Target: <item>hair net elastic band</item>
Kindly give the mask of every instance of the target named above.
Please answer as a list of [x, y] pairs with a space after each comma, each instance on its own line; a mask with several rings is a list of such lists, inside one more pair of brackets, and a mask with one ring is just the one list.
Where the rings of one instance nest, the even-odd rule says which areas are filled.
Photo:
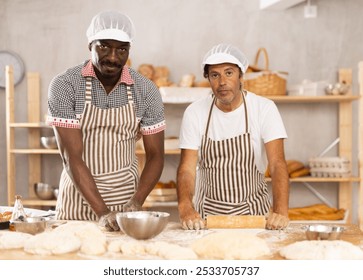
[[238, 65], [244, 74], [246, 70], [246, 69], [244, 65], [242, 65], [240, 61], [235, 57], [229, 54], [225, 53], [216, 53], [211, 55], [203, 62], [203, 66], [208, 65], [212, 65], [226, 63], [230, 63]]
[[101, 31], [100, 31], [94, 35], [88, 37], [88, 42], [91, 43], [92, 41], [99, 40], [115, 40], [123, 42], [129, 42], [131, 43], [132, 41], [128, 34], [125, 32], [121, 30], [117, 29], [105, 29]]

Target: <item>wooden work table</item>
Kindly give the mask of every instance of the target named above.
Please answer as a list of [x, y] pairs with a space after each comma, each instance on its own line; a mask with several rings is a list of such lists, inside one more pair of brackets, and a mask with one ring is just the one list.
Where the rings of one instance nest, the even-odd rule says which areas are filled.
[[[273, 231], [261, 229], [238, 229], [243, 233], [250, 233], [255, 234], [265, 240], [270, 248], [272, 254], [262, 259], [267, 260], [280, 260], [284, 259], [278, 253], [282, 247], [294, 242], [306, 240], [306, 239], [303, 227], [307, 224], [301, 224], [293, 223], [286, 229], [282, 231]], [[100, 256], [87, 256], [76, 253], [53, 256], [42, 256], [29, 254], [20, 249], [14, 250], [0, 250], [0, 259], [5, 260], [57, 260], [90, 259], [94, 260], [117, 259], [162, 259], [154, 256], [140, 255], [126, 255], [106, 252], [106, 253]], [[169, 223], [164, 231], [156, 237], [145, 242], [162, 241], [177, 244], [181, 246], [188, 246], [194, 241], [212, 232], [224, 231], [228, 231], [229, 229], [191, 231], [191, 230], [186, 231], [182, 229], [179, 223]], [[362, 248], [363, 246], [363, 234], [356, 225], [350, 225], [346, 224], [342, 225], [345, 229], [341, 236], [341, 240], [347, 241]], [[125, 240], [131, 241], [135, 240], [120, 232], [105, 232], [108, 242], [119, 238]]]

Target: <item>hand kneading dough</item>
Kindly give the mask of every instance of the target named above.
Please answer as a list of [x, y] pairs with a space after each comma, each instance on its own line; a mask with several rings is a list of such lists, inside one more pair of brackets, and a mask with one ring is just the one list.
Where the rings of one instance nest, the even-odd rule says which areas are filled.
[[4, 233], [0, 233], [0, 249], [16, 249], [23, 248], [26, 240], [33, 236], [33, 235], [25, 233], [19, 232], [2, 232]]
[[330, 241], [330, 240], [317, 241], [302, 241], [293, 243], [282, 248], [279, 253], [283, 257], [287, 259], [296, 260], [346, 260], [363, 259], [363, 251], [357, 246], [345, 241], [339, 240]]
[[266, 242], [262, 239], [256, 236], [249, 234], [244, 234], [239, 231], [224, 231], [222, 232], [212, 233], [201, 238], [192, 243], [191, 248], [196, 252], [199, 257], [207, 259], [241, 259], [239, 260], [255, 259], [261, 257], [261, 256], [270, 254], [270, 250]]
[[73, 234], [78, 237], [81, 241], [82, 245], [81, 246], [80, 252], [87, 255], [100, 255], [106, 253], [106, 247], [107, 243], [105, 234], [101, 231], [95, 223], [81, 221], [83, 222], [69, 222], [56, 228], [54, 231], [57, 232], [68, 232]]
[[72, 233], [68, 232], [58, 232], [52, 231], [50, 232], [44, 232], [31, 237], [27, 239], [24, 245], [24, 251], [28, 253], [39, 255], [57, 255], [69, 253], [73, 252], [78, 251], [81, 246], [81, 240]]

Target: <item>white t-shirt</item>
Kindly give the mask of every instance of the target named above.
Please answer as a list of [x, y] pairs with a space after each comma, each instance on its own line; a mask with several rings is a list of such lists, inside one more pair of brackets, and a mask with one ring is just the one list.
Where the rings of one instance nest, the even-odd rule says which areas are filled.
[[[287, 134], [280, 114], [274, 102], [264, 97], [248, 92], [246, 96], [246, 101], [248, 116], [248, 125], [255, 156], [256, 165], [260, 172], [264, 173], [267, 166], [267, 159], [264, 144], [275, 139], [287, 138]], [[201, 145], [202, 137], [205, 132], [206, 128], [209, 111], [213, 100], [212, 95], [194, 102], [188, 106], [184, 113], [180, 131], [180, 143], [179, 148], [184, 149], [199, 150]], [[212, 140], [217, 141], [232, 138], [244, 133], [246, 129], [245, 122], [245, 111], [243, 103], [239, 108], [231, 112], [226, 113], [220, 110], [214, 105], [209, 126], [208, 135]]]

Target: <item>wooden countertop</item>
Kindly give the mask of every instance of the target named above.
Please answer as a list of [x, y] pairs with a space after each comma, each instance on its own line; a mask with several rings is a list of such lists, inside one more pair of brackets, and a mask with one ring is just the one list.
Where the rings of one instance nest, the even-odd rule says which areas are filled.
[[[278, 252], [282, 247], [294, 242], [306, 240], [305, 234], [303, 228], [304, 224], [296, 224], [292, 224], [286, 229], [282, 231], [273, 231], [261, 229], [238, 229], [243, 233], [251, 233], [264, 239], [270, 248], [272, 254], [262, 259], [273, 260], [279, 260], [283, 259]], [[0, 259], [5, 260], [50, 260], [97, 259], [103, 260], [108, 259], [161, 259], [154, 256], [127, 255], [113, 253], [111, 254], [108, 252], [100, 256], [85, 256], [78, 253], [67, 254], [54, 256], [42, 256], [29, 254], [19, 249], [15, 250], [0, 250]], [[212, 232], [227, 231], [229, 229], [190, 231], [186, 231], [181, 228], [180, 224], [176, 223], [169, 223], [164, 231], [156, 237], [146, 242], [162, 241], [177, 244], [181, 246], [187, 246], [196, 240]], [[362, 248], [363, 244], [363, 234], [356, 225], [347, 225], [342, 225], [345, 229], [341, 236], [341, 240], [347, 241]], [[108, 242], [116, 239], [120, 239], [132, 241], [133, 239], [120, 232], [105, 232]]]

